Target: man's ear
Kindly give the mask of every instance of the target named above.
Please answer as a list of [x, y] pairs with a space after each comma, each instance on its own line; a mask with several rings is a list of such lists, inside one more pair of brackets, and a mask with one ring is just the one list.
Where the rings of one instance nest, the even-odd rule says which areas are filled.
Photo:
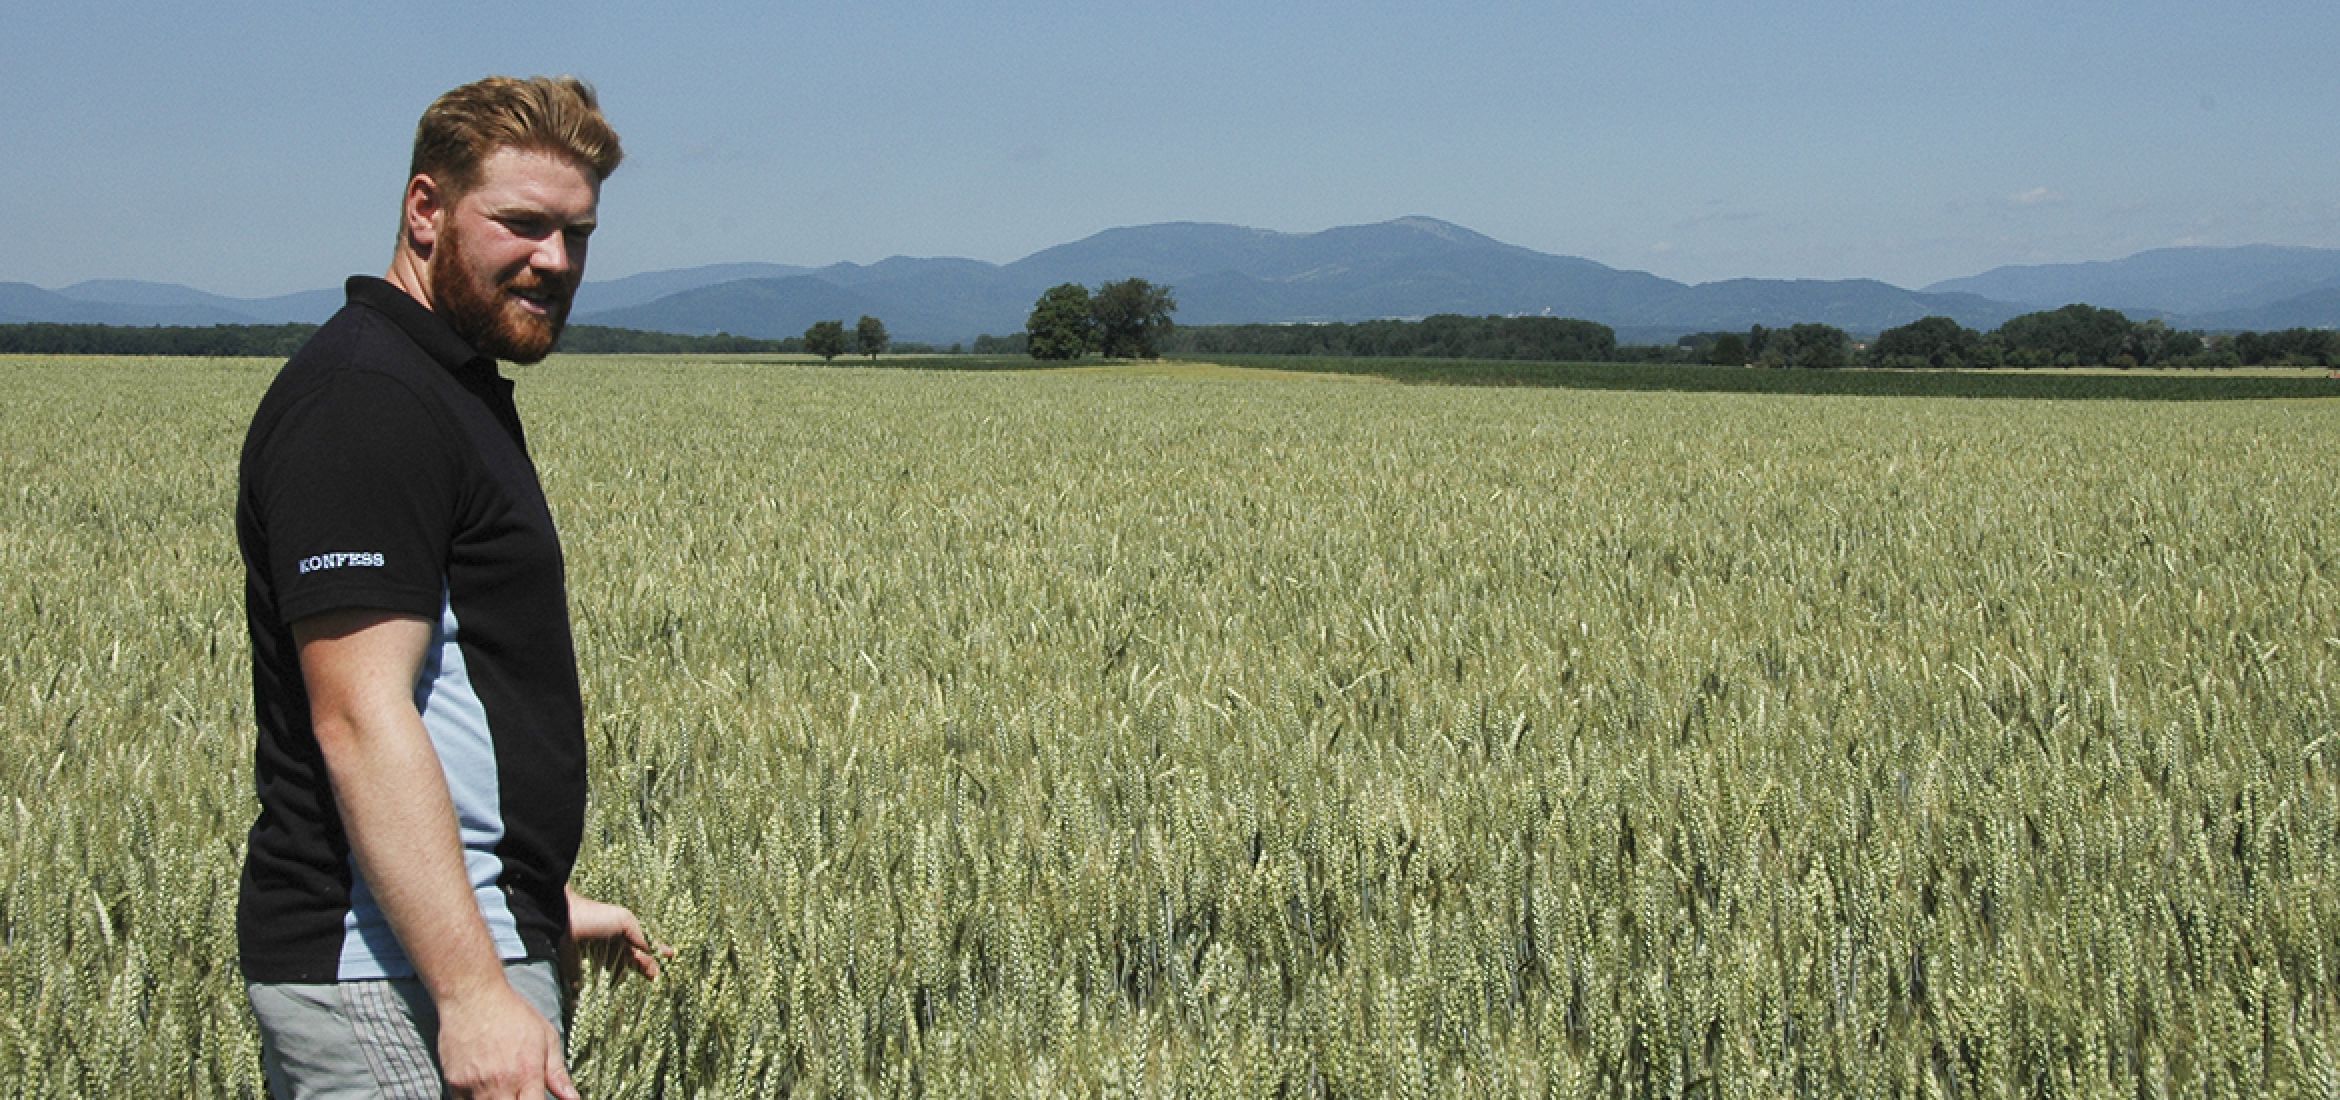
[[408, 183], [402, 203], [403, 230], [409, 247], [417, 256], [428, 258], [450, 210], [445, 192], [432, 177], [426, 174], [416, 174]]

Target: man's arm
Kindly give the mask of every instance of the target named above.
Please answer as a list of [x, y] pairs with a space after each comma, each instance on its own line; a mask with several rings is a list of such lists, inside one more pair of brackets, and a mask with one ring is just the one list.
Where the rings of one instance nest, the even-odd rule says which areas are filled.
[[540, 1098], [547, 1089], [569, 1100], [577, 1095], [567, 1075], [558, 1033], [508, 982], [466, 874], [455, 812], [440, 764], [414, 703], [413, 689], [430, 641], [430, 624], [419, 618], [377, 611], [347, 611], [317, 615], [292, 624], [313, 724], [355, 860], [438, 1010], [440, 1069], [457, 1097]]

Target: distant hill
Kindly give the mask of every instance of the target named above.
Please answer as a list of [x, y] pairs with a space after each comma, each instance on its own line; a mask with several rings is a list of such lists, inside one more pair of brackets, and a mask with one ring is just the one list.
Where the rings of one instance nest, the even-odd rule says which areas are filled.
[[[1344, 227], [1311, 234], [1266, 234], [1244, 242], [1187, 275], [1159, 279], [1181, 288], [1179, 319], [1193, 323], [1232, 323], [1262, 321], [1352, 321], [1443, 313], [1494, 314], [1551, 314], [1633, 324], [1640, 306], [1682, 290], [1684, 285], [1641, 272], [1621, 271], [1589, 260], [1545, 254], [1499, 242], [1458, 226], [1422, 216], [1371, 225]], [[1071, 277], [1082, 265], [1068, 263], [1051, 283]], [[1056, 259], [1077, 258], [1080, 253], [1059, 249]]]
[[42, 322], [152, 326], [187, 326], [313, 323], [321, 322], [340, 306], [344, 293], [339, 287], [262, 299], [228, 298], [176, 284], [127, 280], [90, 280], [51, 292], [19, 283], [0, 286], [0, 323]]
[[1819, 320], [1870, 333], [1935, 312], [1988, 328], [2024, 310], [1968, 295], [1927, 295], [1868, 280], [1828, 281], [1739, 280], [1698, 286], [1513, 246], [1434, 218], [1412, 217], [1298, 235], [1204, 222], [1115, 228], [999, 266], [968, 260], [891, 259], [869, 267], [839, 265], [810, 272], [807, 281], [753, 289], [708, 285], [622, 310], [580, 311], [591, 322], [663, 331], [794, 336], [813, 320], [875, 314], [900, 338], [941, 343], [1018, 330], [1039, 292], [1064, 281], [1091, 285], [1135, 275], [1174, 287], [1182, 324], [1349, 321], [1436, 314], [1544, 314], [1598, 320], [1628, 332], [1650, 335]]
[[142, 326], [240, 324], [253, 322], [250, 317], [200, 304], [174, 304], [170, 303], [132, 304], [82, 301], [63, 293], [20, 283], [0, 283], [0, 323], [40, 322]]
[[[320, 323], [341, 306], [346, 295], [340, 286], [265, 298], [245, 299], [220, 296], [174, 284], [125, 280], [90, 280], [64, 288], [57, 293], [80, 302], [106, 306], [125, 305], [159, 309], [205, 311], [230, 319], [211, 323], [257, 324]], [[137, 323], [197, 323], [190, 322], [141, 322]]]
[[230, 313], [236, 300], [177, 284], [121, 279], [101, 279], [81, 282], [55, 291], [59, 295], [77, 302], [158, 308], [211, 308]]
[[1972, 328], [1988, 330], [2030, 309], [1973, 295], [1912, 292], [1875, 280], [1799, 280], [1735, 279], [1683, 287], [1675, 295], [1653, 303], [1624, 324], [1641, 327], [1693, 331], [1737, 331], [1759, 324], [1775, 327], [1800, 321], [1830, 324], [1857, 333], [1873, 333], [1928, 316], [1948, 316]]
[[877, 313], [881, 306], [859, 294], [810, 275], [781, 278], [748, 278], [695, 288], [639, 305], [581, 315], [580, 322], [611, 327], [705, 335], [726, 332], [736, 336], [775, 338], [800, 335], [817, 320], [842, 318], [849, 321], [864, 313]]
[[[2081, 301], [2187, 327], [2267, 329], [2340, 325], [2340, 250], [2270, 246], [2162, 249], [2098, 263], [2008, 267], [1911, 291], [1874, 280], [1733, 279], [1696, 285], [1511, 245], [1433, 217], [1409, 217], [1312, 233], [1286, 233], [1220, 224], [1181, 222], [1111, 229], [1000, 265], [970, 259], [894, 257], [870, 265], [717, 264], [586, 283], [573, 316], [581, 323], [685, 334], [785, 338], [820, 320], [878, 316], [898, 340], [943, 344], [1020, 330], [1033, 302], [1048, 286], [1141, 277], [1173, 287], [1181, 324], [1354, 321], [1445, 313], [1560, 316], [1602, 321], [1630, 341], [1661, 342], [1684, 333], [1821, 321], [1864, 335], [1934, 314], [1987, 330], [2018, 314]], [[233, 299], [170, 284], [100, 279], [53, 292], [24, 284], [0, 284], [0, 322], [43, 321], [138, 325], [248, 324], [322, 321], [342, 301], [339, 287], [269, 299]]]
[[2188, 321], [2193, 326], [2216, 330], [2275, 331], [2294, 328], [2340, 328], [2340, 285], [2322, 288], [2269, 304], [2199, 316]]
[[70, 322], [81, 321], [79, 317], [52, 316], [54, 312], [75, 310], [79, 305], [51, 291], [23, 282], [0, 282], [0, 323], [23, 323], [43, 321]]
[[[2186, 319], [2254, 310], [2340, 285], [2340, 250], [2261, 245], [2223, 248], [2188, 247], [2150, 250], [2119, 260], [2066, 264], [2001, 267], [1979, 275], [1939, 282], [1924, 289], [1930, 292], [1962, 292], [2043, 309], [2079, 301], [2138, 314], [2157, 314]], [[2316, 323], [2327, 325], [2340, 321], [2340, 314], [2325, 312]]]
[[728, 263], [643, 273], [606, 281], [589, 281], [579, 289], [572, 311], [580, 313], [623, 309], [699, 288], [737, 280], [784, 278], [808, 273], [811, 268], [777, 263]]
[[996, 266], [969, 261], [896, 259], [870, 266], [840, 265], [793, 277], [748, 279], [704, 285], [626, 308], [586, 312], [581, 305], [576, 316], [580, 322], [625, 328], [704, 335], [719, 333], [773, 339], [801, 336], [812, 323], [833, 318], [851, 324], [864, 313], [884, 319], [892, 336], [899, 340], [940, 343], [966, 341], [983, 332], [1004, 334], [1020, 330], [1038, 290], [1027, 293], [1002, 279]]

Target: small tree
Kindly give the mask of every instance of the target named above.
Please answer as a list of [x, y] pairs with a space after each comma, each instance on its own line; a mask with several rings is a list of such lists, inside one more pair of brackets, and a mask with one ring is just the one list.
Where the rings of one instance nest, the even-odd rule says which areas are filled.
[[831, 361], [846, 350], [846, 333], [841, 320], [827, 320], [814, 323], [804, 333], [804, 344], [806, 352], [820, 356], [825, 361]]
[[1173, 326], [1169, 316], [1177, 307], [1169, 287], [1157, 287], [1144, 279], [1135, 277], [1102, 285], [1090, 306], [1103, 354], [1118, 358], [1157, 358], [1160, 343]]
[[1071, 360], [1084, 355], [1091, 344], [1095, 325], [1090, 296], [1086, 288], [1078, 283], [1065, 283], [1051, 288], [1043, 294], [1028, 317], [1026, 329], [1029, 336], [1029, 353], [1033, 358], [1043, 360]]
[[856, 325], [856, 340], [859, 351], [874, 360], [889, 346], [890, 338], [882, 321], [874, 316], [862, 315]]

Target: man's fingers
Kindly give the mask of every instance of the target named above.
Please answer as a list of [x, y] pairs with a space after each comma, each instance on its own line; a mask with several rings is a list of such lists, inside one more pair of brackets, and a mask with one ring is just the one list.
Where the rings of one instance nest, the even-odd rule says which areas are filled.
[[652, 943], [637, 921], [629, 919], [626, 929], [626, 936], [632, 968], [652, 980], [659, 976], [661, 959], [673, 957], [673, 948]]
[[565, 1070], [561, 1037], [555, 1026], [508, 986], [480, 1001], [442, 1001], [438, 1042], [442, 1070], [449, 1093], [463, 1100], [521, 1098], [525, 1100], [540, 1100], [548, 1089], [567, 1100], [580, 1100]]
[[645, 946], [635, 947], [629, 951], [632, 968], [647, 978], [654, 980], [659, 977], [660, 971], [659, 953]]
[[581, 1096], [566, 1070], [561, 1045], [556, 1037], [547, 1048], [544, 1077], [546, 1090], [562, 1100], [581, 1100]]

